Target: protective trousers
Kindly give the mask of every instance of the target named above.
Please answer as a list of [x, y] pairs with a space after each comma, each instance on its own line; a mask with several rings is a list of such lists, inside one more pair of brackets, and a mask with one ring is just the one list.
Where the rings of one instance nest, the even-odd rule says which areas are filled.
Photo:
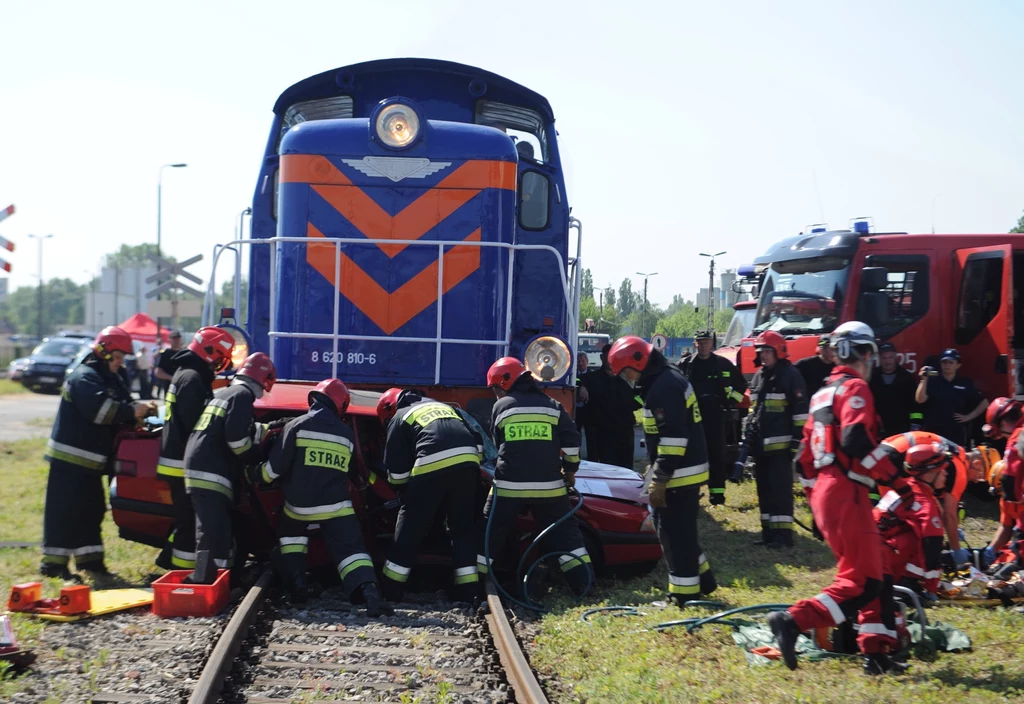
[[927, 570], [925, 555], [921, 539], [911, 530], [905, 530], [884, 539], [887, 548], [884, 554], [885, 560], [883, 565], [887, 574], [891, 575], [893, 583], [921, 592], [935, 593], [942, 569]]
[[790, 546], [793, 544], [792, 532], [794, 507], [792, 462], [788, 452], [759, 455], [755, 459], [755, 480], [761, 517], [762, 537], [765, 544], [773, 543]]
[[403, 503], [398, 514], [393, 545], [383, 568], [383, 588], [388, 599], [400, 600], [423, 539], [430, 531], [438, 511], [443, 510], [448, 534], [452, 544], [452, 563], [454, 571], [455, 598], [461, 601], [471, 601], [479, 592], [479, 578], [476, 562], [477, 547], [476, 528], [476, 490], [479, 480], [480, 468], [476, 463], [466, 463], [441, 472], [412, 477], [403, 492]]
[[668, 593], [683, 599], [711, 593], [716, 586], [714, 576], [708, 561], [699, 544], [698, 536], [697, 517], [699, 507], [700, 485], [671, 488], [666, 491], [666, 508], [654, 508], [653, 520], [669, 569]]
[[867, 487], [850, 480], [834, 466], [827, 466], [819, 475], [810, 499], [812, 510], [822, 534], [839, 562], [834, 582], [813, 598], [797, 602], [789, 610], [801, 631], [837, 626], [859, 613], [858, 647], [865, 654], [891, 652], [897, 637], [891, 576], [885, 577], [883, 563], [885, 547], [874, 520]]
[[[572, 507], [567, 496], [548, 498], [530, 498], [496, 497], [493, 492], [488, 496], [484, 509], [484, 524], [479, 533], [482, 546], [486, 528], [486, 521], [491, 520], [489, 546], [486, 554], [482, 547], [477, 557], [478, 572], [487, 574], [490, 566], [501, 553], [507, 537], [514, 527], [518, 515], [528, 508], [534, 517], [535, 534], [538, 534], [569, 512]], [[556, 552], [570, 553], [558, 555], [559, 565], [571, 590], [577, 594], [582, 593], [593, 579], [590, 555], [584, 546], [583, 536], [574, 517], [563, 522], [548, 534], [540, 544], [541, 554]], [[490, 565], [487, 561], [485, 554], [490, 556]]]
[[174, 518], [173, 527], [166, 546], [157, 557], [156, 564], [165, 569], [195, 569], [195, 557], [196, 515], [191, 500], [185, 488], [184, 478], [165, 476], [161, 476], [170, 486]]
[[[355, 591], [365, 583], [377, 583], [371, 557], [365, 550], [361, 527], [355, 515], [316, 521], [332, 559], [335, 563], [345, 594], [350, 598]], [[279, 538], [279, 571], [285, 583], [291, 587], [305, 582], [310, 522], [298, 520], [283, 514], [278, 528]]]
[[725, 489], [725, 484], [727, 473], [725, 462], [725, 439], [724, 416], [716, 402], [706, 402], [699, 405], [703, 419], [701, 424], [705, 434], [709, 466], [709, 475], [708, 488], [713, 503], [724, 503]]
[[593, 431], [597, 436], [596, 442], [598, 449], [598, 461], [610, 465], [633, 469], [634, 465], [635, 443], [634, 431], [632, 426], [623, 429]]
[[70, 557], [75, 556], [76, 569], [94, 569], [104, 565], [104, 551], [101, 535], [101, 526], [106, 508], [106, 501], [101, 472], [71, 465], [54, 459], [50, 464], [45, 497], [42, 557], [42, 565], [67, 566]]
[[196, 552], [209, 551], [211, 560], [218, 569], [232, 569], [234, 556], [233, 543], [233, 532], [232, 501], [226, 496], [218, 492], [194, 488], [189, 494], [195, 515], [195, 544]]

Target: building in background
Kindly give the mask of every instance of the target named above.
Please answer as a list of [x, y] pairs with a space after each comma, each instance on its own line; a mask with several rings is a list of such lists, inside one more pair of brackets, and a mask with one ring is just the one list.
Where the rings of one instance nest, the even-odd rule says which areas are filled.
[[107, 325], [115, 325], [137, 313], [147, 312], [148, 300], [144, 295], [155, 286], [145, 282], [146, 278], [156, 273], [155, 267], [150, 265], [131, 267], [104, 267], [99, 277], [90, 284], [86, 295], [85, 318], [84, 324], [88, 329], [100, 330]]

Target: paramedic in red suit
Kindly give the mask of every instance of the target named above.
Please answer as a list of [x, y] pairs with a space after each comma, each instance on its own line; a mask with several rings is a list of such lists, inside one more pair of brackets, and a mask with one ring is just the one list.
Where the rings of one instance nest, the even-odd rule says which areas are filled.
[[817, 525], [838, 560], [836, 580], [813, 598], [799, 601], [787, 611], [773, 613], [768, 620], [788, 668], [797, 669], [795, 646], [798, 635], [811, 629], [833, 627], [859, 615], [858, 646], [864, 655], [864, 673], [880, 674], [905, 668], [888, 655], [895, 647], [897, 638], [891, 577], [884, 576], [883, 555], [884, 545], [873, 515], [868, 493], [880, 479], [893, 486], [904, 484], [880, 443], [878, 421], [868, 383], [877, 352], [874, 332], [864, 323], [853, 321], [839, 326], [831, 338], [838, 362], [824, 387], [814, 395], [795, 463], [803, 478]]

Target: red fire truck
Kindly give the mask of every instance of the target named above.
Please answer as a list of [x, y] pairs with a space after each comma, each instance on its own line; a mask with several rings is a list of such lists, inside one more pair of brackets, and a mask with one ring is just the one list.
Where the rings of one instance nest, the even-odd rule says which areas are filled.
[[1000, 395], [1024, 397], [1018, 371], [1024, 358], [1024, 344], [1018, 343], [1014, 330], [1024, 328], [1018, 317], [1024, 314], [1024, 305], [1015, 305], [1018, 292], [1013, 272], [1024, 278], [1024, 234], [921, 234], [872, 232], [867, 221], [857, 221], [851, 230], [832, 231], [821, 226], [774, 244], [754, 265], [764, 274], [754, 329], [743, 342], [740, 357], [741, 370], [749, 376], [754, 372], [754, 338], [760, 331], [773, 330], [786, 335], [791, 360], [815, 354], [817, 338], [849, 320], [861, 320], [873, 328], [880, 341], [890, 341], [898, 347], [900, 363], [914, 374], [924, 365], [936, 366], [939, 353], [948, 346], [959, 350], [965, 371], [989, 399]]

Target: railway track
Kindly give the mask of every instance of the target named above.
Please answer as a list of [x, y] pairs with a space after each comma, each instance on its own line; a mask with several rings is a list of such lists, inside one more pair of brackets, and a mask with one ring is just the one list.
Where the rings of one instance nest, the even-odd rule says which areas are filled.
[[395, 615], [369, 620], [362, 609], [327, 596], [300, 607], [270, 601], [270, 571], [262, 575], [233, 614], [213, 650], [189, 699], [190, 704], [212, 704], [217, 701], [262, 704], [297, 701], [336, 702], [515, 702], [537, 704], [548, 702], [517, 642], [500, 599], [492, 593], [480, 609], [458, 608], [427, 600], [411, 600], [395, 605]]

